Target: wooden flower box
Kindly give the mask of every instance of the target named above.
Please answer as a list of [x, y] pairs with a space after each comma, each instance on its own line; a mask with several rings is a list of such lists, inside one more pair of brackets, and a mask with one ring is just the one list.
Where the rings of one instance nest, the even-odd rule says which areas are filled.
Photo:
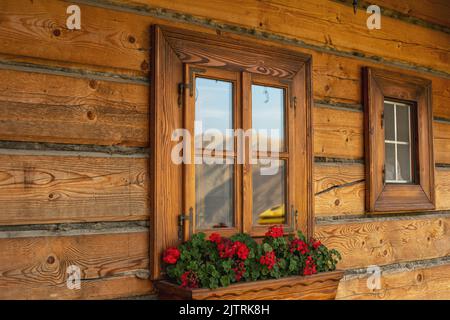
[[276, 279], [237, 283], [229, 286], [216, 289], [191, 289], [181, 288], [176, 284], [163, 280], [155, 283], [160, 299], [185, 300], [213, 300], [217, 299], [224, 300], [298, 300], [305, 299], [328, 300], [335, 299], [339, 282], [343, 276], [343, 271], [331, 271], [308, 276], [298, 276]]

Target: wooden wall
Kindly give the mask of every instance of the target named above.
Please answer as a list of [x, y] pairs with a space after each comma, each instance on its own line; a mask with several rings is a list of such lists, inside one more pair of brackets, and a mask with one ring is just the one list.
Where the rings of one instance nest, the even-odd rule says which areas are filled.
[[[149, 86], [149, 26], [156, 23], [236, 37], [248, 37], [268, 45], [286, 47], [313, 55], [315, 186], [316, 235], [328, 245], [339, 249], [343, 255], [341, 266], [347, 273], [339, 288], [338, 299], [387, 298], [450, 298], [450, 109], [450, 23], [448, 15], [450, 4], [444, 0], [402, 1], [386, 0], [370, 1], [383, 7], [382, 30], [368, 30], [366, 26], [367, 15], [362, 7], [355, 16], [348, 1], [304, 0], [236, 1], [233, 5], [223, 0], [197, 1], [194, 5], [182, 0], [99, 0], [72, 1], [81, 7], [81, 30], [69, 30], [65, 27], [67, 2], [38, 0], [5, 0], [0, 3], [0, 251], [0, 298], [112, 298], [152, 294], [153, 289], [148, 277], [149, 222], [148, 156], [152, 151], [148, 144]], [[362, 66], [374, 66], [422, 76], [433, 80], [434, 140], [435, 144], [437, 212], [392, 214], [373, 217], [365, 214], [364, 197], [363, 109], [361, 103], [361, 70]], [[82, 268], [82, 290], [66, 289], [66, 267], [72, 263]], [[376, 264], [382, 268], [382, 289], [368, 290], [365, 267]]]

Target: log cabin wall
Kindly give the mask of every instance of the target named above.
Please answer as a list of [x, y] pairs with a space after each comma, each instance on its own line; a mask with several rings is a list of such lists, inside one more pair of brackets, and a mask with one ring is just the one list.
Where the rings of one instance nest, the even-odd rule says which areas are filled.
[[[0, 299], [119, 298], [153, 294], [149, 273], [149, 198], [153, 191], [149, 189], [148, 158], [152, 151], [148, 142], [149, 90], [149, 28], [154, 23], [240, 38], [249, 37], [267, 45], [286, 47], [313, 55], [314, 131], [315, 234], [327, 245], [341, 251], [343, 258], [340, 267], [346, 269], [346, 275], [339, 285], [338, 299], [450, 298], [450, 4], [444, 0], [403, 1], [387, 0], [362, 1], [355, 16], [349, 1], [306, 0], [229, 1], [135, 0], [88, 0], [67, 2], [54, 0], [1, 0], [0, 8]], [[364, 205], [365, 183], [364, 179], [363, 112], [361, 93], [361, 69], [364, 65], [398, 71], [431, 79], [433, 84], [434, 138], [437, 205], [436, 212], [367, 215]], [[365, 8], [369, 3], [382, 6], [382, 30], [367, 30]], [[68, 290], [66, 268], [73, 263], [82, 268], [81, 290]], [[81, 7], [81, 30], [68, 30], [66, 9], [71, 3]], [[368, 289], [366, 268], [377, 264], [382, 270], [381, 289]]]

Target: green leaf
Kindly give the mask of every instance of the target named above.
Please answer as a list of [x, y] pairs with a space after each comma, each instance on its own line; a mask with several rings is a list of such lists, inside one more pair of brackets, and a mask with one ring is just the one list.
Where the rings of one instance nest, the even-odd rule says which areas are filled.
[[269, 252], [273, 251], [273, 248], [268, 243], [264, 243], [263, 246], [264, 253], [265, 251], [266, 253]]

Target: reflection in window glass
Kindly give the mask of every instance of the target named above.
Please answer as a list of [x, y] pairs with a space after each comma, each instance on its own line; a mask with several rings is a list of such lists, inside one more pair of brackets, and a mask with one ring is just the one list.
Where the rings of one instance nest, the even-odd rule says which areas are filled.
[[286, 161], [282, 160], [273, 160], [278, 167], [278, 170], [272, 174], [263, 175], [264, 170], [260, 169], [266, 165], [261, 163], [252, 165], [252, 182], [253, 224], [255, 225], [284, 224], [286, 221]]
[[[228, 129], [233, 129], [233, 84], [230, 82], [197, 77], [195, 85], [196, 86], [195, 107], [195, 121], [202, 121], [201, 132], [197, 126], [195, 132], [195, 139], [196, 147], [200, 146], [203, 140], [203, 148], [208, 148], [218, 150], [225, 150], [224, 145], [228, 146], [227, 150], [231, 151], [233, 148], [232, 132], [229, 131], [229, 135], [226, 135]], [[214, 141], [214, 132], [220, 132], [225, 140]], [[230, 144], [225, 144], [227, 140]]]
[[398, 176], [397, 179], [401, 181], [406, 181], [410, 182], [411, 180], [410, 155], [410, 147], [409, 145], [399, 144], [397, 147], [397, 156], [398, 160], [397, 164], [398, 164], [397, 172]]
[[196, 227], [199, 229], [209, 229], [229, 227], [233, 227], [234, 196], [233, 192], [234, 188], [234, 164], [200, 164], [195, 166], [196, 221]]
[[395, 145], [390, 143], [386, 143], [385, 148], [385, 160], [386, 158], [385, 165], [385, 179], [389, 181], [392, 181], [396, 179], [395, 172]]
[[258, 85], [252, 85], [252, 128], [254, 129], [257, 136], [253, 136], [252, 143], [252, 149], [255, 151], [270, 151], [279, 152], [284, 151], [284, 89]]
[[410, 143], [411, 139], [411, 106], [401, 103], [386, 101], [384, 103], [385, 142], [385, 183], [412, 183], [412, 169], [413, 168], [411, 147]]
[[394, 113], [394, 104], [388, 103], [385, 102], [384, 107], [384, 112], [385, 132], [385, 139], [388, 140], [395, 140], [395, 127], [394, 120], [395, 122]]

